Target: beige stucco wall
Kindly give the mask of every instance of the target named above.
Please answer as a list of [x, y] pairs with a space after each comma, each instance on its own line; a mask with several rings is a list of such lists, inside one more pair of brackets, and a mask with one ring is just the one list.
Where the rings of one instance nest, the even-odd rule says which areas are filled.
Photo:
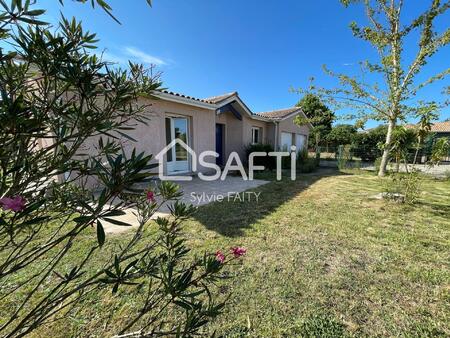
[[[228, 112], [217, 115], [216, 122], [225, 125], [224, 156], [226, 161], [231, 152], [235, 151], [240, 155], [242, 159], [245, 159], [245, 148], [252, 142], [252, 127], [257, 127], [262, 129], [262, 143], [268, 143], [275, 147], [275, 144], [281, 145], [281, 133], [286, 132], [304, 135], [308, 138], [309, 134], [309, 128], [307, 125], [299, 126], [294, 123], [294, 116], [279, 122], [279, 128], [277, 137], [275, 125], [273, 122], [256, 120], [245, 114], [242, 115], [242, 120], [237, 119], [231, 112]], [[279, 139], [275, 142], [275, 138]]]
[[308, 143], [308, 139], [310, 130], [309, 126], [305, 124], [306, 125], [298, 126], [298, 125], [294, 123], [295, 116], [286, 119], [279, 122], [279, 126], [278, 139], [277, 144], [280, 145], [281, 143], [281, 133], [283, 132], [294, 133], [304, 135], [306, 136], [306, 140], [305, 144], [307, 145]]
[[267, 138], [266, 136], [267, 143], [271, 144], [274, 148], [275, 147], [276, 131], [275, 123], [269, 122], [267, 122], [266, 132]]
[[243, 126], [244, 130], [243, 137], [244, 144], [245, 146], [249, 145], [252, 141], [252, 128], [254, 127], [261, 128], [262, 134], [262, 138], [261, 143], [267, 143], [267, 122], [258, 120], [252, 119], [246, 115], [246, 116], [243, 117]]
[[[138, 151], [142, 151], [156, 155], [166, 146], [165, 117], [174, 116], [186, 117], [189, 122], [189, 146], [198, 154], [204, 151], [211, 150], [215, 150], [215, 112], [211, 110], [163, 100], [145, 100], [147, 104], [152, 104], [146, 111], [150, 119], [147, 125], [142, 124], [138, 124], [134, 130], [130, 132], [131, 136], [139, 142], [128, 146], [134, 146]], [[205, 168], [199, 166], [198, 170], [205, 171]]]
[[[137, 153], [142, 152], [156, 156], [166, 145], [165, 116], [178, 116], [187, 118], [189, 126], [189, 146], [198, 154], [204, 151], [211, 150], [215, 150], [215, 111], [179, 103], [163, 100], [152, 100], [141, 98], [139, 104], [148, 105], [145, 110], [145, 114], [149, 119], [146, 124], [137, 121], [133, 122], [133, 129], [125, 132], [138, 142], [134, 142], [123, 137], [119, 138], [127, 153], [131, 153], [132, 148], [135, 148]], [[83, 150], [88, 153], [94, 153], [98, 138], [93, 138], [84, 144]], [[209, 169], [199, 166], [196, 170], [205, 172]], [[155, 158], [152, 163], [158, 163]], [[158, 168], [152, 171], [157, 172]], [[166, 166], [164, 166], [166, 173]]]

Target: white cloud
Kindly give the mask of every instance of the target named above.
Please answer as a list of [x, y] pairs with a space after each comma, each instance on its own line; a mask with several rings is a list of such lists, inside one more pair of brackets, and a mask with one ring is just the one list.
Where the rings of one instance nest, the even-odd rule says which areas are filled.
[[128, 63], [128, 61], [126, 57], [118, 56], [119, 55], [108, 53], [110, 52], [102, 51], [104, 52], [97, 53], [95, 54], [103, 60], [106, 61], [121, 65], [127, 65]]
[[143, 63], [150, 64], [154, 64], [159, 66], [168, 64], [166, 62], [159, 58], [146, 53], [134, 47], [125, 47], [125, 50], [126, 54], [132, 57], [137, 61]]

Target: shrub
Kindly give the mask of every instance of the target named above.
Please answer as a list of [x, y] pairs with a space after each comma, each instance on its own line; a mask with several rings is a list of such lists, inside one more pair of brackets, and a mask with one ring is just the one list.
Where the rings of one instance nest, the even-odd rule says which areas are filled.
[[387, 126], [380, 126], [369, 130], [365, 132], [361, 132], [354, 135], [353, 139], [352, 148], [351, 150], [354, 156], [360, 158], [364, 161], [374, 161], [376, 158], [381, 156], [382, 152], [378, 145], [381, 144], [385, 141], [387, 130]]
[[319, 164], [319, 160], [315, 158], [311, 157], [310, 158], [307, 151], [305, 152], [301, 152], [298, 154], [297, 161], [296, 166], [297, 164], [297, 170], [302, 173], [309, 173], [314, 172], [317, 168]]
[[[95, 47], [95, 35], [84, 31], [80, 23], [63, 19], [55, 33], [49, 25], [37, 20], [44, 11], [30, 8], [30, 1], [13, 0], [11, 6], [0, 0], [0, 34], [1, 46], [13, 44], [16, 52], [8, 52], [0, 47], [0, 177], [0, 336], [27, 336], [40, 326], [69, 317], [83, 306], [88, 296], [101, 296], [108, 288], [116, 297], [108, 297], [108, 303], [115, 303], [114, 309], [120, 307], [130, 292], [142, 295], [133, 305], [134, 311], [128, 313], [118, 334], [123, 335], [143, 328], [142, 336], [151, 336], [156, 330], [158, 336], [194, 336], [210, 320], [219, 314], [224, 304], [216, 301], [215, 283], [222, 278], [221, 271], [224, 265], [243, 253], [235, 251], [227, 255], [220, 253], [206, 253], [197, 257], [191, 256], [182, 234], [182, 221], [194, 213], [196, 209], [179, 202], [181, 195], [177, 186], [171, 183], [151, 184], [152, 155], [123, 150], [124, 141], [134, 141], [127, 133], [137, 123], [147, 123], [146, 105], [137, 99], [143, 96], [151, 99], [151, 92], [161, 87], [160, 81], [141, 66], [130, 63], [130, 70], [111, 69], [107, 63], [85, 51]], [[117, 227], [132, 225], [116, 219], [132, 207], [137, 216], [136, 227], [117, 245], [109, 243], [105, 230], [105, 221]], [[162, 204], [169, 201], [171, 218], [158, 218], [150, 224], [150, 219]], [[92, 179], [100, 183], [98, 192], [82, 182]], [[155, 236], [145, 236], [145, 228], [155, 227]], [[82, 152], [85, 146], [92, 147], [92, 154], [87, 155]], [[64, 176], [68, 179], [55, 181], [55, 176]], [[108, 11], [105, 1], [96, 1]]]
[[[272, 170], [276, 168], [276, 160], [274, 157], [270, 156], [257, 156], [259, 157], [254, 157], [253, 161], [255, 166], [263, 166], [267, 169]], [[250, 154], [254, 152], [267, 152], [265, 153], [273, 152], [274, 150], [273, 146], [269, 144], [251, 144], [246, 147], [246, 151], [247, 159], [248, 160]]]
[[352, 158], [350, 150], [350, 146], [345, 146], [341, 145], [338, 149], [337, 156], [338, 166], [339, 170], [343, 170], [343, 169], [347, 168], [348, 163]]
[[393, 173], [388, 176], [384, 181], [383, 189], [385, 194], [385, 198], [392, 199], [398, 201], [403, 201], [409, 204], [413, 204], [417, 201], [420, 196], [421, 190], [421, 178], [419, 173], [415, 171], [408, 173]]

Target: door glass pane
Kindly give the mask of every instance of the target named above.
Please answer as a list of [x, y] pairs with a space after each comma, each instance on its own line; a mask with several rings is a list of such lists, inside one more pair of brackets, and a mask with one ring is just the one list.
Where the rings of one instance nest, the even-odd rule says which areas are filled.
[[[165, 118], [165, 125], [166, 141], [166, 145], [169, 145], [172, 140], [171, 131], [171, 119], [169, 118]], [[169, 150], [167, 153], [167, 161], [170, 162], [172, 161], [172, 151]]]
[[[181, 118], [175, 118], [173, 119], [175, 134], [175, 138], [181, 139], [184, 143], [188, 144], [187, 139], [187, 119]], [[179, 144], [177, 143], [175, 147], [176, 159], [176, 161], [187, 161], [188, 159], [188, 154], [186, 149]]]

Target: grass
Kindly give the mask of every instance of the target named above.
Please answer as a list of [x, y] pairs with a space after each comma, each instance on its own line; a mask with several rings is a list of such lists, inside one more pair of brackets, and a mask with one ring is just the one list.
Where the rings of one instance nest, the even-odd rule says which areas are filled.
[[[234, 277], [221, 287], [224, 296], [232, 292], [229, 304], [222, 315], [207, 328], [208, 332], [216, 331], [216, 336], [237, 337], [259, 337], [418, 336], [450, 336], [450, 181], [439, 181], [425, 178], [418, 203], [412, 206], [372, 199], [373, 195], [379, 193], [381, 184], [375, 176], [354, 171], [343, 174], [300, 175], [294, 183], [287, 179], [280, 182], [272, 182], [257, 189], [261, 194], [258, 202], [221, 202], [201, 207], [195, 218], [188, 220], [185, 225], [186, 234], [195, 251], [215, 251], [237, 245], [245, 246], [249, 252], [241, 264], [230, 268]], [[69, 320], [56, 323], [38, 332], [36, 336], [92, 336], [101, 337], [111, 335], [123, 316], [134, 309], [134, 295], [117, 302], [108, 290], [103, 294], [92, 296], [83, 310], [73, 314]], [[112, 243], [121, 241], [120, 235], [106, 239]]]

